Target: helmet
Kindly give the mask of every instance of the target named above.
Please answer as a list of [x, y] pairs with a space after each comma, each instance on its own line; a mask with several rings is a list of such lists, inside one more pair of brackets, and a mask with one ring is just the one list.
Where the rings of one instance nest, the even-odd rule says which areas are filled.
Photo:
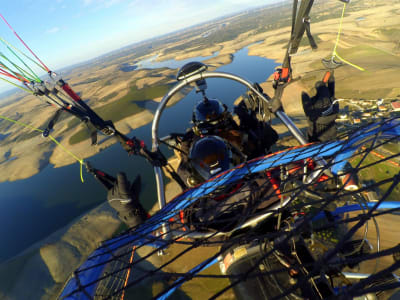
[[219, 173], [230, 168], [230, 163], [231, 153], [224, 140], [219, 137], [215, 136], [208, 136], [203, 138], [202, 138], [193, 143], [189, 153], [189, 157], [191, 165], [196, 173], [200, 176], [202, 180], [206, 180]]
[[193, 121], [195, 125], [195, 132], [200, 135], [213, 133], [211, 132], [218, 127], [222, 127], [222, 124], [226, 116], [227, 108], [219, 101], [215, 99], [211, 99], [199, 102], [196, 106], [193, 113]]

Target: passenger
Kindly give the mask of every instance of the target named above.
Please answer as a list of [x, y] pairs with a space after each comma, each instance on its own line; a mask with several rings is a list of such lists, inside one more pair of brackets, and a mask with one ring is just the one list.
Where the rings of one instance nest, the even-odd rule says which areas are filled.
[[232, 160], [232, 153], [231, 148], [225, 140], [217, 136], [209, 136], [196, 139], [189, 151], [188, 158], [185, 163], [181, 163], [178, 169], [178, 174], [185, 182], [190, 187], [195, 186], [209, 179], [213, 176], [235, 165]]
[[255, 112], [247, 108], [243, 100], [238, 105], [234, 107], [234, 111], [239, 120], [239, 124], [234, 120], [232, 114], [228, 111], [227, 107], [217, 100], [209, 100], [206, 102], [202, 101], [196, 107], [193, 114], [193, 132], [198, 136], [217, 135], [223, 138], [233, 145], [250, 159], [267, 154], [270, 148], [278, 139], [278, 135], [274, 129], [268, 124], [257, 120]]
[[179, 142], [179, 146], [183, 153], [187, 155], [193, 142], [202, 137], [210, 135], [217, 135], [223, 137], [234, 145], [239, 149], [241, 148], [239, 133], [239, 127], [233, 119], [226, 106], [216, 99], [207, 99], [198, 103], [194, 109], [192, 119], [193, 127], [188, 129]]
[[[207, 136], [196, 141], [189, 151], [190, 169], [183, 175], [191, 186], [198, 184], [228, 169], [232, 166], [231, 159], [231, 152], [227, 144], [222, 138], [215, 136]], [[129, 226], [134, 227], [140, 224], [146, 220], [147, 214], [139, 200], [140, 186], [140, 179], [139, 175], [131, 185], [127, 179], [125, 173], [119, 173], [113, 187], [108, 192], [107, 198], [111, 207], [117, 211], [119, 218]]]
[[[266, 174], [262, 172], [257, 174], [249, 175], [251, 177], [234, 184], [233, 186], [229, 185], [220, 190], [213, 196], [208, 196], [198, 201], [192, 206], [185, 210], [184, 217], [189, 226], [197, 230], [207, 230], [211, 229], [223, 231], [229, 231], [250, 213], [266, 207], [279, 200]], [[229, 169], [233, 166], [231, 162], [231, 152], [226, 142], [221, 138], [217, 136], [207, 136], [196, 140], [189, 151], [190, 169], [187, 181], [193, 186], [203, 182]], [[146, 213], [138, 199], [138, 185], [137, 180], [130, 186], [124, 173], [118, 174], [117, 182], [108, 194], [108, 200], [110, 204], [118, 213], [120, 219], [131, 227], [134, 227], [145, 221], [147, 217]]]
[[[244, 179], [231, 185], [224, 186], [213, 194], [205, 196], [184, 211], [184, 216], [188, 225], [197, 230], [213, 230], [228, 231], [232, 229], [245, 218], [250, 214], [259, 209], [264, 208], [279, 200], [266, 174], [262, 173], [250, 174]], [[189, 153], [190, 169], [188, 181], [192, 186], [203, 182], [229, 169], [233, 166], [231, 162], [231, 153], [227, 144], [223, 139], [217, 136], [207, 136], [196, 141], [191, 148]]]

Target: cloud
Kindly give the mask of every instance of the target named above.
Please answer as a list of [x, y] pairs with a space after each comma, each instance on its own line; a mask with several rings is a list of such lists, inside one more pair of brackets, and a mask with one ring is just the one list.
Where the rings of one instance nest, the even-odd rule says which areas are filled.
[[97, 10], [98, 9], [103, 8], [108, 8], [114, 5], [122, 2], [126, 0], [81, 0], [83, 1], [83, 5], [87, 7], [88, 6], [95, 6]]
[[103, 3], [104, 7], [106, 7], [107, 8], [119, 3], [125, 0], [107, 0], [109, 1], [104, 1], [104, 5]]
[[95, 0], [83, 0], [83, 2], [84, 6], [88, 6], [92, 4], [94, 1]]
[[52, 27], [54, 28], [47, 29], [46, 32], [48, 34], [54, 34], [60, 31], [60, 28], [58, 27]]

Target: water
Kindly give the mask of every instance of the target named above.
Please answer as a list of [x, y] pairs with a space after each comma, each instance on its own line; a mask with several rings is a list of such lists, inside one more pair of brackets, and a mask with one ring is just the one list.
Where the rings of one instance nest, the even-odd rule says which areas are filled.
[[174, 59], [162, 61], [156, 61], [158, 55], [153, 56], [149, 58], [138, 62], [134, 62], [131, 64], [123, 64], [119, 69], [125, 72], [130, 72], [135, 70], [148, 69], [155, 69], [164, 68], [177, 69], [181, 67], [185, 64], [192, 61], [203, 61], [218, 56], [219, 52], [215, 52], [209, 56], [203, 56], [192, 58], [185, 59], [181, 60], [174, 60]]
[[140, 61], [137, 65], [138, 69], [150, 69], [165, 68], [176, 69], [181, 67], [185, 64], [192, 61], [202, 61], [218, 56], [219, 52], [214, 52], [212, 55], [208, 56], [202, 56], [194, 58], [190, 58], [182, 60], [174, 60], [174, 59], [162, 61], [156, 61], [158, 55], [152, 57], [148, 59]]
[[0, 132], [0, 141], [1, 141], [7, 138], [10, 134], [1, 134]]
[[[82, 214], [106, 201], [106, 192], [98, 182], [88, 174], [84, 174], [85, 184], [80, 183], [79, 170], [79, 164], [68, 166], [56, 169], [49, 165], [36, 175], [24, 180], [0, 183], [0, 239], [5, 247], [0, 247], [0, 262], [11, 257], [63, 227]], [[143, 159], [139, 157], [129, 157], [120, 146], [117, 144], [88, 159], [94, 166], [110, 174], [116, 175], [118, 171], [125, 171], [131, 180], [140, 173], [144, 183], [142, 187], [141, 201], [145, 204], [146, 209], [151, 208], [156, 201], [155, 182], [152, 167]], [[269, 77], [276, 65], [274, 61], [254, 56], [248, 56], [248, 49], [244, 48], [235, 53], [233, 62], [217, 70], [234, 73], [251, 81], [263, 82]], [[202, 98], [192, 90], [184, 99], [166, 110], [161, 119], [160, 126], [160, 136], [166, 135], [171, 132], [183, 132], [189, 126], [194, 105]], [[231, 108], [233, 103], [246, 89], [237, 83], [223, 79], [209, 79], [207, 95], [211, 98], [218, 98]], [[133, 131], [129, 136], [134, 135], [144, 140], [147, 145], [151, 145], [151, 123]], [[161, 67], [178, 68], [188, 61], [197, 61], [211, 58], [197, 57], [182, 61], [153, 62], [153, 67]], [[157, 104], [149, 100], [140, 104], [151, 110], [155, 110]], [[146, 62], [145, 66], [150, 67], [151, 62]]]

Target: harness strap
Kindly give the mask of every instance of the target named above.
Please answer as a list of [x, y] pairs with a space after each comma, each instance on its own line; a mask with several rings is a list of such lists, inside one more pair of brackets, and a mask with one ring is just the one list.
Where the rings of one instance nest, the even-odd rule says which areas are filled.
[[294, 0], [293, 4], [292, 19], [292, 25], [291, 34], [286, 53], [283, 62], [282, 67], [276, 70], [274, 74], [273, 87], [275, 90], [274, 96], [270, 103], [270, 110], [274, 113], [282, 109], [282, 105], [281, 100], [285, 87], [290, 83], [292, 76], [291, 59], [291, 55], [296, 53], [299, 47], [300, 43], [305, 31], [306, 31], [310, 44], [313, 49], [317, 48], [316, 43], [311, 34], [310, 27], [310, 21], [309, 14], [315, 0], [303, 0], [300, 5], [300, 6], [297, 12], [298, 0]]
[[317, 49], [318, 47], [311, 33], [310, 19], [311, 18], [307, 17], [303, 19], [303, 24], [304, 22], [305, 29], [310, 45], [313, 50]]
[[44, 137], [48, 137], [48, 136], [56, 123], [58, 120], [63, 110], [64, 109], [58, 109], [54, 115], [53, 116], [48, 123], [47, 127], [46, 127], [42, 133], [43, 138]]
[[[314, 0], [303, 0], [300, 5], [296, 18], [295, 24], [292, 35], [291, 36], [289, 47], [289, 54], [293, 54], [297, 52], [298, 49], [303, 36], [306, 29], [306, 24], [308, 24], [309, 26], [309, 14], [314, 2]], [[305, 22], [305, 20], [308, 20], [308, 22]]]

